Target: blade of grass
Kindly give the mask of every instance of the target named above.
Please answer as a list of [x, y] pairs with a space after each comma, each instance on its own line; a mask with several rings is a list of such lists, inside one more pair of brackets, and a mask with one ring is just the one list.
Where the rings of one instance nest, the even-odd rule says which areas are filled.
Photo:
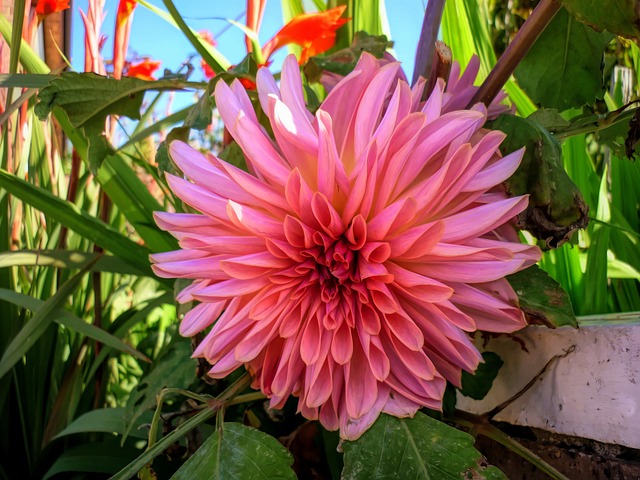
[[137, 2], [144, 6], [179, 28], [187, 38], [206, 63], [218, 74], [230, 69], [231, 64], [222, 54], [202, 40], [200, 36], [189, 27], [187, 25], [171, 0], [162, 0], [168, 11], [169, 17], [167, 19], [167, 13], [151, 5], [147, 2], [143, 0]]
[[13, 195], [28, 204], [41, 211], [47, 216], [54, 219], [63, 225], [127, 261], [143, 275], [153, 275], [148, 262], [149, 249], [134, 242], [110, 226], [99, 220], [77, 206], [59, 198], [47, 191], [39, 188], [5, 171], [0, 169], [0, 186]]
[[[84, 321], [80, 318], [65, 309], [60, 308], [57, 312], [49, 312], [50, 317], [49, 320], [53, 321], [87, 337], [122, 352], [129, 354], [138, 359], [150, 363], [151, 361], [147, 356], [125, 343], [120, 339], [106, 331]], [[45, 307], [46, 301], [40, 300], [31, 296], [0, 288], [0, 300], [10, 302], [19, 307], [33, 312], [36, 314]]]
[[[50, 70], [46, 63], [41, 59], [39, 57], [28, 44], [21, 42], [19, 51], [20, 53], [20, 62], [26, 71], [33, 74], [48, 74]], [[13, 36], [11, 23], [7, 20], [5, 16], [0, 13], [0, 33], [9, 45], [10, 49], [13, 44], [12, 37]], [[19, 50], [12, 48], [12, 52]]]
[[0, 252], [0, 268], [16, 266], [50, 266], [58, 268], [81, 268], [87, 263], [97, 258], [96, 263], [92, 267], [92, 271], [96, 271], [135, 275], [139, 274], [138, 270], [134, 268], [128, 263], [117, 257], [75, 250], [18, 250], [16, 251], [10, 251]]
[[19, 61], [19, 53], [22, 42], [22, 35], [26, 1], [24, 0], [14, 0], [12, 32], [10, 45], [11, 45], [9, 69], [9, 74], [16, 74]]
[[42, 305], [34, 315], [22, 328], [9, 344], [0, 359], [0, 379], [9, 372], [15, 365], [28, 351], [46, 330], [50, 325], [54, 318], [58, 317], [63, 306], [69, 296], [76, 290], [85, 274], [90, 270], [92, 264], [89, 264], [68, 281], [50, 298]]

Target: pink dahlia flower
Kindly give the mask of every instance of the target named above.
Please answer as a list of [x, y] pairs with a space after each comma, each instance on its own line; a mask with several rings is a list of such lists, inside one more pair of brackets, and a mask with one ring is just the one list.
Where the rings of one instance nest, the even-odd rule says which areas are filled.
[[261, 126], [247, 94], [238, 81], [229, 86], [219, 81], [214, 95], [224, 123], [245, 154], [250, 174], [211, 155], [204, 155], [175, 140], [169, 152], [187, 179], [169, 175], [168, 183], [177, 196], [200, 213], [156, 213], [157, 224], [180, 240], [181, 250], [153, 255], [154, 270], [159, 276], [194, 279], [177, 300], [201, 302], [184, 317], [179, 330], [187, 337], [212, 327], [193, 354], [212, 363], [211, 376], [221, 378], [243, 365], [252, 373], [254, 387], [263, 391], [273, 408], [281, 408], [290, 395], [297, 396], [300, 413], [351, 440], [360, 436], [382, 412], [397, 416], [412, 416], [421, 406], [439, 410], [447, 379], [458, 386], [462, 370], [474, 371], [482, 358], [467, 335], [477, 329], [509, 333], [526, 325], [515, 294], [504, 277], [536, 262], [540, 254], [537, 248], [519, 243], [510, 221], [527, 206], [527, 197], [507, 198], [501, 185], [519, 166], [522, 150], [501, 158], [498, 148], [505, 134], [482, 129], [488, 114], [483, 105], [443, 113], [444, 83], [440, 81], [426, 103], [419, 107], [420, 93], [399, 78], [399, 63], [380, 66], [373, 56], [364, 54], [353, 72], [338, 83], [314, 115], [306, 109], [298, 64], [294, 56], [286, 58], [279, 87], [268, 69], [260, 69], [257, 79], [260, 102], [270, 121], [275, 140]]

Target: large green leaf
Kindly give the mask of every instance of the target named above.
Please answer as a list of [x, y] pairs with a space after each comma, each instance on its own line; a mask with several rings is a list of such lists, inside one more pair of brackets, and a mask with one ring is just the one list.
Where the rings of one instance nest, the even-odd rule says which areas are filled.
[[71, 203], [59, 198], [51, 193], [0, 169], [0, 187], [4, 189], [26, 203], [41, 211], [48, 217], [54, 219], [63, 225], [125, 260], [141, 272], [139, 274], [152, 275], [148, 260], [149, 250], [126, 237], [112, 227], [108, 225]]
[[506, 480], [504, 474], [494, 466], [487, 466], [481, 454], [473, 447], [474, 437], [449, 426], [418, 411], [414, 419], [401, 419], [383, 414], [363, 436], [354, 442], [345, 442], [343, 447], [345, 466], [342, 475], [342, 480], [391, 480], [395, 479], [402, 480], [458, 480], [467, 478], [482, 479]]
[[577, 21], [563, 9], [561, 9], [531, 48], [514, 72], [519, 84], [532, 100], [547, 108], [554, 108], [560, 111], [592, 103], [604, 94], [603, 73], [602, 69], [604, 49], [614, 36], [608, 33], [599, 33]]
[[[92, 324], [88, 323], [64, 309], [60, 309], [50, 314], [48, 321], [53, 321], [96, 341], [120, 351], [127, 353], [145, 362], [150, 362], [149, 358], [140, 352], [108, 332]], [[38, 313], [42, 310], [43, 312], [49, 312], [45, 308], [46, 302], [30, 296], [6, 289], [0, 288], [0, 299], [14, 304], [22, 308]], [[40, 328], [46, 328], [46, 322], [35, 331], [38, 332]], [[27, 343], [32, 341], [31, 335], [29, 337]]]
[[533, 265], [527, 269], [506, 277], [519, 298], [521, 308], [530, 324], [541, 324], [553, 328], [564, 326], [578, 327], [569, 296], [555, 280], [537, 266]]
[[506, 133], [507, 137], [499, 147], [503, 154], [511, 153], [521, 148], [526, 147], [523, 159], [518, 169], [506, 183], [507, 192], [513, 196], [530, 194], [528, 209], [518, 216], [518, 223], [521, 228], [528, 230], [538, 238], [545, 241], [550, 247], [555, 248], [570, 238], [575, 231], [586, 226], [588, 222], [588, 208], [579, 190], [571, 180], [562, 166], [560, 146], [547, 130], [535, 121], [509, 115], [501, 115], [492, 125], [493, 129], [500, 130]]
[[214, 432], [185, 464], [172, 476], [172, 480], [213, 480], [236, 479], [251, 480], [296, 479], [296, 475], [291, 468], [293, 457], [275, 438], [251, 427], [236, 423], [226, 422], [223, 426], [222, 432]]
[[640, 1], [636, 0], [562, 0], [563, 5], [580, 21], [590, 25], [600, 31], [605, 29], [614, 34], [630, 37], [636, 37], [640, 36]]

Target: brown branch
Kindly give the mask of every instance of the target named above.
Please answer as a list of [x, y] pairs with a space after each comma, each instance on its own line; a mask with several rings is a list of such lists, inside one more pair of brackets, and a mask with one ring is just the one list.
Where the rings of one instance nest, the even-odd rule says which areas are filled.
[[488, 106], [493, 100], [507, 81], [519, 63], [525, 56], [531, 47], [562, 6], [558, 0], [542, 0], [535, 9], [517, 33], [486, 79], [467, 106], [469, 108], [480, 101]]

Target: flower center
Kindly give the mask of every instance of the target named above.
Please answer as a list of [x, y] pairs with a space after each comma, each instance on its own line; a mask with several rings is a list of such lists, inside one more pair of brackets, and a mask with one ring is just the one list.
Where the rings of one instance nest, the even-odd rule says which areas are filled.
[[352, 250], [344, 239], [342, 238], [337, 240], [334, 244], [323, 250], [316, 258], [317, 270], [321, 287], [321, 292], [322, 300], [326, 302], [330, 301], [337, 295], [340, 290], [345, 290], [345, 293], [351, 293], [350, 285], [354, 282], [358, 282], [357, 269], [357, 252]]

